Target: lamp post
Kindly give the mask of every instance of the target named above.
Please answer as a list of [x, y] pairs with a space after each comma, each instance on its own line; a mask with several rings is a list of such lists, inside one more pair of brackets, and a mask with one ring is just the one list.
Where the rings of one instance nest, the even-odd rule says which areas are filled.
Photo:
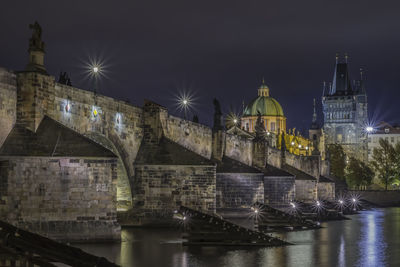
[[94, 87], [93, 92], [94, 90], [94, 102], [93, 113], [94, 117], [97, 117], [98, 113], [97, 108], [97, 97], [96, 99], [97, 94], [98, 76], [100, 74], [100, 70], [99, 66], [95, 65], [93, 65], [90, 70], [92, 75], [93, 75], [94, 79]]
[[189, 104], [187, 99], [183, 99], [182, 102], [184, 110], [184, 119], [187, 120], [187, 112], [188, 104]]

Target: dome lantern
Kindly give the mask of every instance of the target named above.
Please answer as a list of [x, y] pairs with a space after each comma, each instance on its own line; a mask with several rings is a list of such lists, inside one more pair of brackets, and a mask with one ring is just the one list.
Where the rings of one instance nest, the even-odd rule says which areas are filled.
[[269, 97], [269, 89], [267, 85], [265, 83], [264, 77], [262, 80], [262, 85], [259, 87], [258, 92], [258, 96], [264, 96]]

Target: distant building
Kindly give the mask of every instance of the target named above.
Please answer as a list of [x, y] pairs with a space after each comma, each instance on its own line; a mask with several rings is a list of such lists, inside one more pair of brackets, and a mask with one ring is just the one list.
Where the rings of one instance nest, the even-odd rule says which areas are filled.
[[[242, 117], [241, 118], [241, 130], [249, 133], [254, 136], [255, 132], [255, 129], [258, 113], [260, 113], [263, 125], [266, 132], [266, 136], [272, 146], [281, 149], [281, 133], [285, 132], [285, 138], [286, 150], [293, 154], [300, 155], [310, 155], [313, 150], [313, 145], [312, 141], [302, 136], [299, 131], [296, 131], [296, 128], [290, 129], [286, 129], [286, 118], [284, 114], [282, 106], [280, 105], [278, 101], [270, 96], [270, 90], [263, 79], [261, 86], [258, 89], [258, 96], [254, 99], [244, 108]], [[238, 132], [240, 131], [234, 127], [229, 130], [231, 132]], [[241, 135], [245, 135], [243, 132]]]
[[267, 132], [278, 134], [282, 131], [286, 132], [286, 118], [284, 115], [283, 110], [279, 102], [270, 96], [270, 91], [268, 87], [263, 80], [261, 85], [258, 90], [258, 97], [251, 101], [245, 108], [243, 112], [241, 124], [242, 128], [247, 131], [251, 133], [255, 131], [255, 127], [258, 113], [259, 111], [265, 128]]
[[368, 160], [372, 160], [373, 150], [375, 148], [376, 148], [380, 147], [379, 142], [380, 139], [385, 139], [393, 146], [400, 142], [400, 125], [393, 125], [393, 126], [385, 122], [381, 122], [376, 129], [372, 132], [368, 134]]
[[341, 144], [347, 156], [352, 156], [367, 162], [367, 150], [366, 133], [364, 129], [367, 123], [368, 114], [367, 109], [367, 96], [361, 71], [361, 79], [352, 82], [349, 75], [348, 64], [346, 55], [345, 62], [340, 62], [336, 56], [336, 62], [333, 80], [328, 87], [324, 84], [324, 89], [322, 99], [324, 122], [323, 128], [325, 145], [336, 144]]

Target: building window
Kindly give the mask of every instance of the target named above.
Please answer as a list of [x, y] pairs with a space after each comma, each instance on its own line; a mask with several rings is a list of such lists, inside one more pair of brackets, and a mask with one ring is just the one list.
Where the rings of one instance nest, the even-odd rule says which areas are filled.
[[275, 122], [271, 122], [271, 131], [275, 131]]
[[389, 131], [389, 128], [386, 128], [384, 129], [385, 133], [389, 133], [390, 129]]
[[338, 142], [342, 142], [342, 134], [337, 134], [337, 140]]
[[368, 137], [368, 143], [371, 143], [371, 137]]
[[249, 123], [247, 121], [246, 126], [246, 130], [249, 131]]

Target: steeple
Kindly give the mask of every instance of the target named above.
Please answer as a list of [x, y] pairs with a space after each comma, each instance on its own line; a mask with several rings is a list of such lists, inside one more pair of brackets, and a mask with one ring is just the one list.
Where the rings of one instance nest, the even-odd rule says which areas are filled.
[[312, 120], [311, 129], [318, 129], [319, 127], [317, 121], [316, 103], [316, 99], [314, 97], [313, 102], [313, 113]]
[[265, 96], [269, 97], [269, 89], [267, 85], [265, 83], [264, 77], [262, 80], [262, 85], [259, 87], [258, 92], [258, 96]]
[[338, 55], [336, 57], [335, 71], [334, 72], [333, 81], [331, 89], [329, 93], [331, 95], [348, 95], [353, 93], [352, 87], [351, 86], [351, 82], [348, 71], [348, 56], [349, 55], [345, 54], [345, 63], [341, 63], [339, 60]]

